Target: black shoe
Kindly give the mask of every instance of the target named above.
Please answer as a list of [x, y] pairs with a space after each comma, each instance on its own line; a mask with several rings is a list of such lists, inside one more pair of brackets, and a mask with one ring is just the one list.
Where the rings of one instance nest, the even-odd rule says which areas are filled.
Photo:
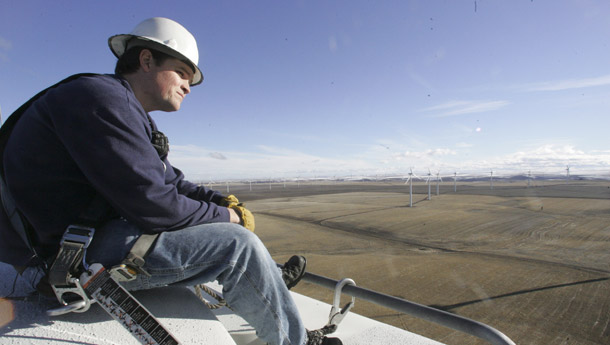
[[343, 345], [342, 341], [338, 338], [332, 338], [326, 337], [326, 334], [332, 333], [336, 330], [336, 326], [325, 326], [324, 328], [317, 330], [311, 331], [307, 330], [307, 340], [306, 345]]
[[284, 265], [281, 270], [282, 272], [282, 277], [288, 289], [290, 289], [296, 285], [301, 280], [304, 275], [306, 270], [306, 266], [307, 262], [305, 257], [299, 255], [295, 255], [290, 258]]

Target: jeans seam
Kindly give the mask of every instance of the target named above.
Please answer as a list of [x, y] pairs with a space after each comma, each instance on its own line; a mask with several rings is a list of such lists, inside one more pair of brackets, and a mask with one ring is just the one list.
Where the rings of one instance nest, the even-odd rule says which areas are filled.
[[247, 270], [243, 268], [243, 266], [238, 264], [238, 262], [234, 262], [234, 266], [233, 267], [238, 269], [244, 277], [245, 276], [248, 283], [250, 285], [264, 305], [266, 310], [270, 313], [275, 321], [275, 325], [281, 335], [282, 333], [282, 338], [290, 344], [292, 343], [288, 335], [284, 330], [283, 324], [278, 314], [273, 310], [271, 301], [260, 291], [254, 282]]

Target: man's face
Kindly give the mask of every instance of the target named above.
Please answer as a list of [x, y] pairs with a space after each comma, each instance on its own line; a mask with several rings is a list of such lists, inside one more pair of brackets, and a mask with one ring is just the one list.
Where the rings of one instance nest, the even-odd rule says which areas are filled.
[[154, 103], [154, 110], [158, 110], [170, 112], [179, 110], [184, 97], [190, 92], [190, 88], [189, 84], [193, 77], [193, 72], [189, 65], [175, 58], [168, 58], [158, 67], [154, 62], [150, 66], [150, 70], [152, 74], [153, 83], [150, 87], [151, 97]]

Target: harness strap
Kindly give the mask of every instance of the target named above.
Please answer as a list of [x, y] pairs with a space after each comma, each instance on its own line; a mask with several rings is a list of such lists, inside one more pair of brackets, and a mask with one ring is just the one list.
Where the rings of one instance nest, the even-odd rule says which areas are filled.
[[143, 267], [145, 263], [144, 257], [145, 257], [152, 247], [159, 234], [143, 234], [138, 238], [125, 259], [121, 263], [110, 270], [111, 275], [118, 281], [129, 281], [134, 279], [138, 273], [144, 274], [149, 277], [151, 276]]
[[74, 272], [80, 264], [84, 253], [83, 245], [81, 243], [69, 242], [65, 242], [61, 247], [49, 270], [49, 283], [53, 286], [63, 286], [67, 285]]
[[48, 272], [49, 278], [49, 282], [51, 286], [58, 286], [71, 285], [70, 279], [81, 274], [83, 270], [87, 270], [88, 267], [84, 260], [86, 251], [93, 238], [94, 228], [77, 225], [69, 225], [62, 238], [59, 251], [52, 264]]

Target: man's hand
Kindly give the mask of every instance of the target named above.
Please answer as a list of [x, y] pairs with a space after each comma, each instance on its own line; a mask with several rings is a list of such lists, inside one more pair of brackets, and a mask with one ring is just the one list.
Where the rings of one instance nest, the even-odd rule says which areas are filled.
[[244, 207], [244, 204], [239, 202], [237, 198], [233, 195], [229, 195], [228, 197], [223, 198], [219, 204], [220, 206], [224, 206], [228, 208], [230, 215], [230, 222], [239, 224], [243, 226], [254, 233], [255, 225], [254, 217], [251, 212]]
[[230, 217], [230, 223], [232, 223], [241, 224], [241, 220], [239, 216], [234, 209], [230, 208], [228, 208], [229, 213]]
[[250, 231], [254, 232], [255, 228], [255, 224], [254, 217], [251, 212], [244, 207], [243, 208], [243, 204], [237, 204], [239, 205], [235, 205], [229, 206], [230, 211], [232, 208], [239, 216], [241, 220], [240, 224]]

